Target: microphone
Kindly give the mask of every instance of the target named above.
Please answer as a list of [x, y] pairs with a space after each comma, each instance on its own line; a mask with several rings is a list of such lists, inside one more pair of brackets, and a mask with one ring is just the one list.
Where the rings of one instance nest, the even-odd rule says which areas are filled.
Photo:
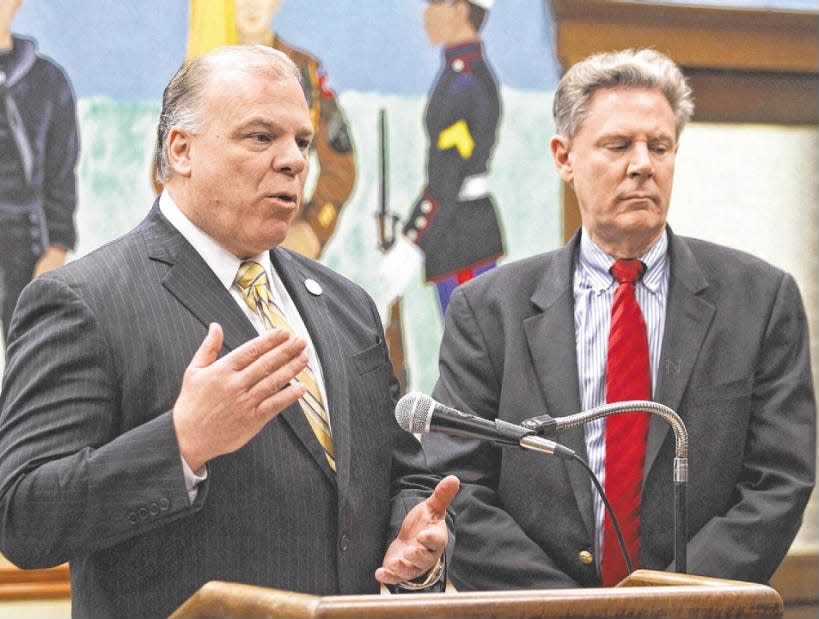
[[499, 419], [492, 421], [474, 415], [470, 415], [446, 406], [419, 392], [405, 394], [398, 402], [395, 409], [395, 416], [398, 423], [405, 431], [415, 433], [438, 432], [457, 437], [487, 441], [497, 446], [506, 447], [521, 447], [570, 459], [576, 457], [574, 451], [553, 441], [536, 436], [534, 431]]

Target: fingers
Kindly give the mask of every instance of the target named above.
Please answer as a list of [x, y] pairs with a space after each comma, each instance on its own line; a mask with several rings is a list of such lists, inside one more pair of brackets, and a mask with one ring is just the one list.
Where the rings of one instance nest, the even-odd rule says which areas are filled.
[[[244, 368], [239, 371], [243, 385], [249, 392], [261, 386], [262, 392], [273, 393], [281, 389], [301, 371], [308, 364], [308, 358], [305, 352], [306, 342], [300, 338], [289, 338], [269, 349], [266, 349], [268, 342], [261, 343], [258, 348], [260, 352], [259, 356]], [[274, 338], [274, 342], [279, 340]]]
[[263, 401], [259, 405], [256, 410], [261, 417], [266, 421], [273, 418], [292, 404], [298, 401], [305, 393], [306, 389], [302, 383], [294, 382], [286, 385], [285, 387], [274, 392]]
[[436, 565], [442, 553], [438, 552], [433, 553], [423, 549], [413, 548], [405, 548], [400, 556], [385, 560], [382, 566], [376, 570], [375, 576], [378, 581], [387, 584], [394, 584], [415, 579], [425, 574]]
[[449, 475], [439, 482], [431, 495], [425, 501], [433, 519], [443, 519], [450, 504], [459, 491], [460, 485], [459, 479], [453, 475]]
[[221, 326], [217, 323], [210, 323], [207, 334], [192, 358], [188, 368], [203, 368], [208, 366], [215, 362], [221, 349], [223, 341], [223, 332]]
[[[287, 341], [291, 337], [288, 333], [281, 329], [271, 329], [248, 341], [229, 353], [223, 358], [222, 363], [228, 368], [235, 371], [245, 370], [264, 355]], [[295, 342], [299, 338], [293, 338]]]
[[381, 567], [376, 570], [375, 575], [376, 580], [381, 583], [387, 585], [392, 585], [399, 584], [403, 579], [392, 571], [387, 569], [383, 567]]

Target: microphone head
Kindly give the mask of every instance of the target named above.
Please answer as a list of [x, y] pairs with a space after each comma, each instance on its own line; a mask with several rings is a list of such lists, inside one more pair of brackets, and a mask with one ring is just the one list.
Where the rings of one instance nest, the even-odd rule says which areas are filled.
[[408, 432], [415, 433], [423, 433], [429, 431], [429, 425], [434, 407], [434, 401], [431, 397], [419, 392], [412, 392], [403, 396], [396, 405], [395, 412], [396, 419], [401, 428]]

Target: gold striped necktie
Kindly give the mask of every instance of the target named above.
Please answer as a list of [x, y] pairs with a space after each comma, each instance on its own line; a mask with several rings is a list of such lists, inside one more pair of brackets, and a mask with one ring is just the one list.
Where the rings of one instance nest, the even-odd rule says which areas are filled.
[[[294, 336], [293, 330], [280, 308], [274, 302], [267, 275], [263, 267], [255, 261], [245, 261], [240, 266], [235, 280], [247, 305], [260, 317], [268, 330], [274, 328], [281, 329]], [[331, 469], [335, 471], [334, 449], [327, 411], [314, 372], [306, 366], [294, 379], [305, 386], [306, 392], [299, 402], [308, 422], [322, 446]]]

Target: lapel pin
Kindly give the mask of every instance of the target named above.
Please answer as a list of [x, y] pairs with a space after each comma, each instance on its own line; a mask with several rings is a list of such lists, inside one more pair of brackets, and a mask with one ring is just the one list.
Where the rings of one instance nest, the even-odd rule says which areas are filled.
[[304, 281], [305, 288], [312, 294], [316, 296], [321, 295], [323, 291], [321, 287], [315, 280], [309, 278]]

